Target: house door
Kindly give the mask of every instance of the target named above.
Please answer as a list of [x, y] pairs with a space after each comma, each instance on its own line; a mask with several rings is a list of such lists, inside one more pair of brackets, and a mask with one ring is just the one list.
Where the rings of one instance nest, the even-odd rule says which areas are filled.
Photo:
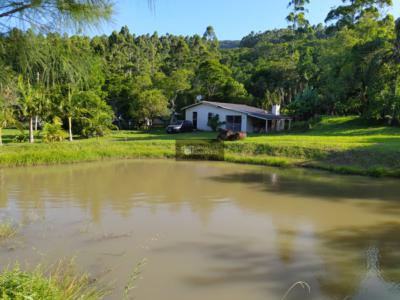
[[192, 119], [192, 121], [194, 129], [197, 129], [197, 122], [198, 114], [197, 112], [193, 112]]

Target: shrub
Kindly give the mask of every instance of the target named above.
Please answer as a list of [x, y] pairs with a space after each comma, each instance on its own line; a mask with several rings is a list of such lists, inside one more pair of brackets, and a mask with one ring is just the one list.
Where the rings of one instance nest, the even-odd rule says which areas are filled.
[[112, 123], [114, 118], [114, 114], [112, 109], [106, 102], [93, 92], [81, 92], [73, 96], [76, 103], [80, 103], [81, 107], [79, 114], [80, 127], [82, 136], [89, 138], [90, 137], [103, 136], [109, 132], [111, 128], [112, 129], [116, 128]]
[[207, 125], [208, 126], [212, 129], [212, 131], [216, 132], [225, 122], [220, 122], [219, 117], [219, 115], [214, 115], [209, 118]]
[[58, 118], [56, 116], [53, 120], [53, 123], [46, 123], [43, 129], [42, 136], [43, 134], [43, 140], [48, 143], [59, 142], [64, 140], [68, 135], [62, 128], [62, 121]]
[[15, 135], [14, 139], [13, 137], [13, 142], [18, 143], [24, 143], [28, 141], [28, 135], [21, 131], [19, 134]]

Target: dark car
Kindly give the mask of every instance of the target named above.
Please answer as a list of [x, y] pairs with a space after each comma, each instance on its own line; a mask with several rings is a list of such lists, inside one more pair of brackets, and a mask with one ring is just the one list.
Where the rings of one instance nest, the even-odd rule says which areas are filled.
[[192, 132], [194, 129], [193, 123], [190, 121], [177, 121], [176, 123], [168, 126], [166, 130], [168, 134], [169, 132], [170, 134], [174, 133], [179, 133], [188, 132]]

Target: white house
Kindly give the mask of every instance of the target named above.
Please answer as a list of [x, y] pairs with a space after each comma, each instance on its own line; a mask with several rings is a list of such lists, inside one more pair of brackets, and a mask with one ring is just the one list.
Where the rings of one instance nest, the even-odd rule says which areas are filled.
[[205, 101], [201, 101], [182, 109], [185, 111], [185, 119], [193, 122], [194, 127], [199, 130], [207, 131], [211, 131], [211, 128], [207, 125], [209, 119], [213, 116], [218, 115], [220, 122], [225, 123], [221, 127], [225, 129], [250, 133], [265, 133], [273, 131], [281, 131], [286, 129], [290, 129], [291, 123], [291, 118], [286, 116], [280, 115], [280, 106], [278, 105], [273, 106], [272, 112], [268, 112], [262, 109], [250, 106], [239, 104], [225, 103]]

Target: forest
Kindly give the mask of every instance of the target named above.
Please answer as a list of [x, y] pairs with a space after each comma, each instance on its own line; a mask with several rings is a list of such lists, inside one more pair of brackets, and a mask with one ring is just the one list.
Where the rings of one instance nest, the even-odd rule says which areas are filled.
[[[168, 122], [180, 113], [182, 107], [193, 103], [199, 95], [208, 100], [249, 104], [269, 110], [272, 104], [282, 104], [284, 114], [291, 114], [295, 120], [308, 121], [322, 115], [344, 116], [357, 115], [370, 122], [380, 122], [397, 127], [400, 121], [400, 22], [387, 12], [392, 0], [360, 0], [338, 1], [338, 5], [327, 13], [325, 24], [311, 25], [307, 18], [309, 0], [291, 0], [289, 4], [288, 27], [246, 35], [239, 43], [219, 41], [213, 27], [209, 26], [202, 35], [184, 36], [151, 34], [136, 36], [126, 26], [108, 36], [104, 35], [89, 37], [83, 34], [67, 35], [35, 26], [25, 30], [13, 26], [12, 22], [1, 23], [0, 48], [0, 143], [2, 129], [11, 126], [21, 129], [29, 128], [29, 136], [19, 135], [16, 140], [34, 142], [34, 132], [40, 128], [44, 130], [44, 139], [51, 141], [78, 136], [87, 137], [102, 136], [112, 129], [133, 129], [150, 127], [152, 119], [162, 117]], [[4, 14], [4, 5], [0, 11], [0, 22]], [[95, 17], [108, 12], [104, 10]]]

